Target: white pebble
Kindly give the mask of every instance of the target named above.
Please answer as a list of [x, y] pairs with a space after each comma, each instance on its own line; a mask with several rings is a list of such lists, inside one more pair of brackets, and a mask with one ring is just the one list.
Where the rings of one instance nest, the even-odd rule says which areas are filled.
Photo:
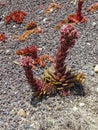
[[75, 105], [73, 108], [74, 111], [77, 111], [78, 109]]
[[89, 43], [87, 43], [87, 45], [92, 45]]
[[17, 26], [13, 25], [13, 29], [14, 28]]
[[42, 51], [42, 48], [38, 48], [39, 51]]
[[95, 26], [96, 26], [96, 22], [93, 22], [92, 25]]
[[96, 89], [96, 92], [98, 92], [98, 86]]
[[53, 10], [53, 8], [51, 8], [50, 11], [51, 13]]
[[85, 103], [80, 103], [79, 106], [81, 107], [85, 106]]
[[47, 18], [45, 18], [44, 17], [43, 22], [46, 22]]
[[6, 50], [6, 53], [9, 53], [10, 51], [11, 50]]
[[4, 21], [2, 21], [1, 20], [0, 25], [4, 24]]
[[96, 65], [94, 69], [95, 72], [98, 73], [98, 65]]

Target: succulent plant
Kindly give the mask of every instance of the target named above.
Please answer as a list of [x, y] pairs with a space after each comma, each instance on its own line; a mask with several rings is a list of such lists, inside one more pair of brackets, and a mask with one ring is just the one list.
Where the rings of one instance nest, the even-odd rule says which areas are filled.
[[[70, 92], [70, 88], [74, 87], [77, 84], [82, 84], [84, 77], [83, 73], [73, 73], [70, 68], [67, 67], [64, 62], [66, 58], [68, 53], [68, 49], [72, 48], [74, 45], [76, 41], [77, 38], [78, 40], [79, 35], [77, 31], [74, 27], [74, 26], [70, 24], [66, 26], [64, 26], [62, 27], [60, 33], [59, 39], [60, 43], [58, 47], [54, 62], [50, 67], [44, 70], [44, 75], [43, 79], [35, 78], [33, 75], [32, 69], [34, 60], [32, 56], [33, 54], [32, 49], [34, 52], [34, 50], [36, 51], [35, 47], [33, 45], [33, 49], [27, 48], [17, 51], [17, 54], [28, 54], [28, 52], [32, 55], [30, 56], [23, 56], [21, 60], [21, 65], [22, 65], [25, 72], [26, 77], [31, 87], [33, 92], [33, 96], [35, 99], [39, 99], [43, 97], [45, 95], [50, 95], [59, 93], [61, 96], [65, 96]], [[26, 49], [27, 51], [24, 50]], [[37, 57], [37, 54], [36, 55]]]
[[45, 82], [50, 82], [54, 85], [56, 85], [57, 91], [58, 89], [60, 93], [65, 90], [65, 91], [71, 87], [73, 87], [78, 83], [82, 83], [83, 79], [84, 78], [83, 73], [75, 73], [77, 74], [72, 73], [71, 69], [68, 69], [65, 64], [64, 62], [66, 58], [68, 53], [68, 49], [69, 49], [74, 46], [74, 45], [76, 41], [77, 38], [78, 40], [79, 35], [76, 29], [70, 24], [66, 26], [63, 26], [60, 32], [60, 38], [59, 36], [60, 46], [59, 44], [55, 59], [54, 65], [49, 68], [48, 69], [44, 71], [44, 76]]

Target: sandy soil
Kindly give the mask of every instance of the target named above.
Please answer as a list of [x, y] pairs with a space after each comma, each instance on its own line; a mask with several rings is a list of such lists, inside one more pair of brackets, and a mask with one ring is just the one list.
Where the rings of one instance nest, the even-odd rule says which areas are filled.
[[[98, 2], [97, 0], [85, 0], [83, 8], [83, 13], [87, 18], [87, 23], [80, 24], [80, 23], [75, 26], [80, 33], [80, 37], [73, 49], [70, 51], [68, 56], [66, 60], [67, 64], [71, 67], [76, 71], [80, 71], [84, 72], [85, 76], [85, 82], [84, 86], [85, 92], [85, 96], [80, 96], [70, 95], [66, 97], [62, 98], [58, 95], [54, 97], [49, 97], [41, 102], [35, 107], [30, 104], [32, 95], [32, 92], [26, 80], [22, 67], [13, 63], [14, 60], [19, 60], [19, 57], [15, 53], [16, 50], [24, 47], [30, 45], [36, 45], [37, 47], [42, 49], [38, 54], [46, 54], [48, 53], [54, 56], [58, 43], [59, 43], [58, 38], [58, 31], [54, 30], [54, 26], [61, 20], [70, 14], [76, 11], [76, 4], [74, 4], [75, 0], [66, 0], [66, 2], [63, 0], [54, 0], [62, 6], [62, 8], [58, 10], [51, 13], [46, 17], [40, 7], [41, 4], [45, 9], [53, 1], [49, 0], [3, 0], [6, 6], [0, 7], [0, 32], [4, 33], [6, 37], [6, 43], [0, 42], [0, 130], [98, 130], [98, 74], [94, 72], [94, 68], [98, 62], [98, 11], [95, 13], [91, 13], [86, 11], [87, 7], [96, 2]], [[37, 22], [43, 29], [43, 33], [36, 35], [37, 34], [31, 35], [23, 42], [13, 39], [13, 35], [18, 35], [22, 34], [25, 29], [25, 24], [32, 20]], [[17, 9], [27, 12], [27, 15], [24, 19], [21, 25], [12, 22], [6, 26], [3, 22], [4, 15], [5, 16], [12, 11]], [[43, 68], [38, 68], [35, 72], [37, 76], [43, 72]], [[24, 113], [22, 116], [19, 114], [20, 110]], [[46, 19], [46, 21], [43, 20]]]

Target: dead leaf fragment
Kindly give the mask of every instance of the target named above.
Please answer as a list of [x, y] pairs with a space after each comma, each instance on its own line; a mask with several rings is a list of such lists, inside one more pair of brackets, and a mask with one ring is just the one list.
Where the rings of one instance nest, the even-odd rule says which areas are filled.
[[46, 10], [45, 11], [46, 16], [47, 15], [54, 10], [60, 9], [62, 7], [60, 5], [54, 2], [52, 3], [50, 3], [50, 4]]
[[6, 24], [12, 21], [17, 23], [20, 24], [22, 23], [24, 16], [26, 16], [26, 12], [20, 11], [21, 10], [16, 10], [12, 12], [6, 16], [5, 15], [4, 21]]
[[37, 23], [33, 21], [31, 23], [30, 21], [27, 25], [26, 23], [26, 26], [25, 26], [27, 30], [31, 30], [37, 27]]
[[94, 4], [93, 4], [89, 7], [88, 7], [87, 11], [94, 12], [96, 12], [98, 9], [98, 2]]
[[5, 42], [5, 38], [6, 39], [4, 34], [0, 33], [0, 41]]
[[[54, 60], [50, 55], [46, 54], [38, 56], [37, 53], [37, 47], [35, 46], [28, 46], [24, 48], [16, 51], [17, 56], [18, 55], [22, 55], [24, 58], [25, 60], [25, 56], [26, 57], [32, 61], [33, 60], [32, 64], [34, 64], [32, 66], [33, 68], [38, 65], [40, 65], [40, 67], [45, 67], [46, 63], [46, 61], [48, 61], [53, 62]], [[13, 62], [17, 64], [17, 62], [15, 61]]]
[[26, 30], [20, 37], [19, 35], [19, 40], [21, 41], [25, 41], [27, 37], [31, 34], [38, 34], [42, 32], [42, 29], [39, 27], [35, 28], [34, 28], [30, 30]]
[[87, 20], [82, 14], [82, 6], [84, 2], [83, 0], [78, 0], [78, 6], [77, 10], [75, 14], [71, 14], [68, 16], [66, 17], [68, 18], [66, 18], [60, 22], [55, 26], [55, 29], [59, 29], [62, 25], [70, 23], [73, 24], [78, 24], [76, 23], [81, 22], [82, 23], [87, 21]]

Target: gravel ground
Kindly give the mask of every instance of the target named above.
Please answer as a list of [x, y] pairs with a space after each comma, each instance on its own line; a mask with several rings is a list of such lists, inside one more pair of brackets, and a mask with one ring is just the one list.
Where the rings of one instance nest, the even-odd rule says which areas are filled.
[[[68, 15], [75, 11], [76, 7], [75, 0], [66, 0], [66, 2], [63, 0], [54, 0], [62, 6], [62, 8], [58, 10], [51, 13], [46, 17], [43, 12], [39, 7], [42, 5], [46, 8], [53, 1], [49, 0], [3, 0], [6, 6], [0, 7], [0, 28], [2, 33], [4, 32], [7, 38], [5, 43], [0, 42], [0, 102], [0, 130], [98, 130], [98, 73], [95, 73], [94, 70], [95, 67], [98, 63], [98, 11], [95, 13], [91, 13], [86, 11], [87, 7], [96, 2], [98, 2], [98, 0], [86, 0], [83, 7], [83, 13], [88, 19], [87, 23], [79, 24], [76, 25], [77, 31], [78, 29], [80, 33], [80, 37], [73, 49], [70, 51], [66, 61], [68, 65], [76, 71], [80, 71], [84, 72], [85, 76], [85, 82], [84, 86], [85, 92], [85, 96], [78, 96], [72, 95], [62, 98], [58, 95], [54, 97], [50, 97], [37, 104], [36, 108], [30, 104], [31, 100], [32, 94], [30, 87], [27, 82], [25, 78], [23, 70], [20, 66], [13, 63], [14, 60], [18, 60], [19, 58], [15, 53], [16, 50], [24, 47], [30, 45], [37, 45], [37, 47], [43, 49], [38, 53], [41, 54], [50, 53], [53, 57], [58, 44], [59, 43], [58, 38], [58, 31], [55, 31], [54, 28], [55, 24], [66, 17]], [[13, 35], [20, 35], [25, 29], [25, 24], [32, 20], [36, 21], [43, 29], [43, 33], [36, 35], [31, 35], [23, 42], [18, 41], [13, 39]], [[24, 18], [23, 23], [19, 25], [13, 22], [7, 25], [3, 24], [3, 19], [7, 14], [16, 9], [22, 10], [27, 12], [27, 16]], [[37, 76], [44, 71], [40, 68], [35, 72]], [[46, 22], [42, 21], [46, 18]]]

